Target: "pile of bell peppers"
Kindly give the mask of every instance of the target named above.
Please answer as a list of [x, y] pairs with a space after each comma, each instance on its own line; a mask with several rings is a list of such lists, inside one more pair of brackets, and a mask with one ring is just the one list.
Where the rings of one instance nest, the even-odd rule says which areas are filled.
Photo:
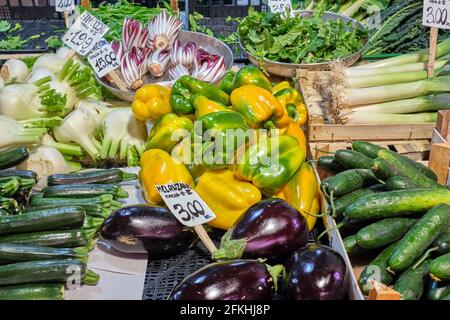
[[[162, 204], [162, 200], [157, 191], [155, 185], [177, 182], [183, 182], [193, 187], [217, 216], [209, 223], [212, 227], [228, 230], [248, 208], [265, 197], [277, 197], [286, 200], [306, 218], [309, 228], [313, 228], [321, 208], [319, 187], [311, 165], [306, 162], [306, 138], [300, 126], [306, 122], [307, 110], [300, 93], [286, 81], [273, 85], [260, 69], [254, 66], [246, 66], [236, 72], [229, 70], [218, 85], [207, 83], [189, 76], [181, 76], [170, 89], [154, 84], [146, 84], [137, 91], [132, 107], [135, 117], [144, 121], [151, 121], [153, 125], [146, 144], [146, 151], [141, 158], [140, 179], [147, 201], [152, 204]], [[257, 129], [272, 133], [276, 132], [276, 137], [270, 134], [259, 136], [257, 142], [229, 136], [230, 129], [238, 130]], [[270, 155], [273, 145], [278, 151], [278, 160], [274, 163], [262, 160], [252, 161], [256, 154]], [[226, 141], [222, 150], [216, 147], [218, 140]], [[206, 131], [212, 136], [205, 142], [201, 138]], [[201, 123], [201, 132], [196, 132], [194, 121]], [[244, 150], [229, 154], [227, 144], [232, 144], [232, 150]], [[173, 140], [173, 135], [177, 130], [181, 133]]]

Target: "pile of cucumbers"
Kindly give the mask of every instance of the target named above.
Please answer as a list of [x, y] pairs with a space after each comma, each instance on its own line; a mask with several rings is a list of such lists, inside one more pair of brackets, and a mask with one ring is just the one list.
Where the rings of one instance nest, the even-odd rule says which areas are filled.
[[[0, 215], [0, 300], [53, 299], [64, 299], [64, 286], [96, 285], [100, 277], [87, 268], [88, 253], [95, 247], [95, 238], [106, 217], [122, 206], [120, 198], [127, 198], [128, 194], [118, 183], [124, 180], [136, 179], [137, 175], [126, 173], [118, 169], [107, 169], [81, 173], [52, 175], [48, 177], [48, 186], [39, 193], [29, 195], [20, 210], [9, 210]], [[0, 171], [0, 176], [20, 176], [21, 172], [12, 170]]]
[[364, 269], [358, 281], [363, 293], [368, 294], [374, 280], [387, 285], [392, 285], [395, 290], [399, 292], [402, 300], [414, 300], [423, 298], [435, 300], [442, 299], [450, 299], [450, 190], [445, 186], [438, 184], [436, 174], [425, 166], [395, 152], [368, 142], [358, 141], [352, 143], [352, 150], [338, 150], [332, 155], [318, 158], [318, 167], [332, 174], [322, 181], [321, 188], [330, 205], [327, 213], [336, 219], [341, 232], [345, 236], [344, 244], [349, 256], [367, 255], [376, 257]]

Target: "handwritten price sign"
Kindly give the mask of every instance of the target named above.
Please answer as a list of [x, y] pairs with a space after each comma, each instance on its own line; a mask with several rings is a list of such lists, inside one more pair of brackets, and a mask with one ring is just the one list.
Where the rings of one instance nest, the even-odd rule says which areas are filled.
[[91, 65], [98, 76], [102, 77], [119, 67], [119, 63], [116, 55], [114, 51], [109, 44], [105, 39], [101, 39], [94, 47], [90, 52], [88, 56], [88, 60]]
[[272, 13], [281, 13], [285, 17], [288, 10], [292, 18], [294, 15], [291, 0], [269, 0], [268, 3], [269, 8]]
[[55, 3], [55, 11], [58, 12], [73, 11], [75, 8], [75, 4], [74, 0], [56, 0]]
[[75, 22], [65, 34], [62, 39], [66, 45], [73, 49], [83, 56], [89, 53], [94, 47], [96, 43], [100, 41], [109, 29], [106, 25], [92, 15], [85, 11]]
[[424, 26], [433, 27], [441, 29], [450, 29], [450, 13], [449, 15], [450, 7], [450, 0], [424, 0], [423, 13], [423, 18], [422, 22]]
[[163, 185], [156, 185], [157, 190], [169, 209], [180, 222], [184, 225], [191, 227], [203, 224], [215, 219], [215, 215], [207, 205], [193, 189], [188, 185], [184, 183], [171, 183]]

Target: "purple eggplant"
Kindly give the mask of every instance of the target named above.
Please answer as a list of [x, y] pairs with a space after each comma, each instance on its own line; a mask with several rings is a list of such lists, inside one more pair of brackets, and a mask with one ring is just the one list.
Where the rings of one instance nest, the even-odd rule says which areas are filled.
[[213, 254], [213, 258], [218, 260], [223, 259], [230, 259], [245, 258], [254, 259], [261, 258], [266, 259], [270, 262], [284, 262], [296, 249], [306, 246], [308, 238], [308, 228], [306, 219], [294, 208], [285, 201], [281, 199], [271, 198], [257, 203], [250, 207], [239, 219], [235, 224], [224, 236], [222, 240], [220, 249]]
[[161, 258], [170, 256], [184, 251], [191, 247], [197, 239], [197, 237], [193, 229], [185, 227], [171, 214], [169, 210], [163, 207], [143, 205], [136, 205], [120, 208], [107, 218], [101, 228], [101, 236], [116, 250], [127, 253], [148, 253], [150, 258]]
[[327, 246], [312, 244], [303, 249], [296, 250], [286, 263], [287, 276], [284, 290], [285, 298], [293, 300], [339, 300], [344, 298], [347, 288], [347, 269], [346, 264], [341, 255]]
[[169, 298], [171, 300], [271, 300], [275, 295], [278, 276], [284, 269], [281, 265], [270, 267], [256, 260], [243, 260], [222, 261], [210, 264], [189, 275], [180, 282], [172, 291]]

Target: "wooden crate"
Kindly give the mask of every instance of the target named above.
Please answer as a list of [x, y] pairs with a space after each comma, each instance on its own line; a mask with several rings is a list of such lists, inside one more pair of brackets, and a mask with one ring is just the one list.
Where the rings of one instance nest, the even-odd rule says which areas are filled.
[[450, 183], [450, 176], [449, 172], [450, 160], [450, 139], [449, 124], [450, 110], [444, 110], [438, 112], [438, 118], [436, 126], [433, 131], [431, 150], [430, 149], [429, 167], [438, 174], [438, 182], [449, 185]]
[[300, 70], [298, 73], [299, 80], [297, 85], [303, 96], [309, 112], [306, 132], [309, 142], [331, 141], [329, 142], [358, 140], [375, 141], [398, 140], [410, 140], [431, 139], [434, 124], [409, 124], [387, 125], [379, 125], [331, 124], [324, 116], [323, 109], [322, 96], [312, 87], [312, 82], [316, 73], [321, 72], [328, 72], [326, 71], [316, 71]]

